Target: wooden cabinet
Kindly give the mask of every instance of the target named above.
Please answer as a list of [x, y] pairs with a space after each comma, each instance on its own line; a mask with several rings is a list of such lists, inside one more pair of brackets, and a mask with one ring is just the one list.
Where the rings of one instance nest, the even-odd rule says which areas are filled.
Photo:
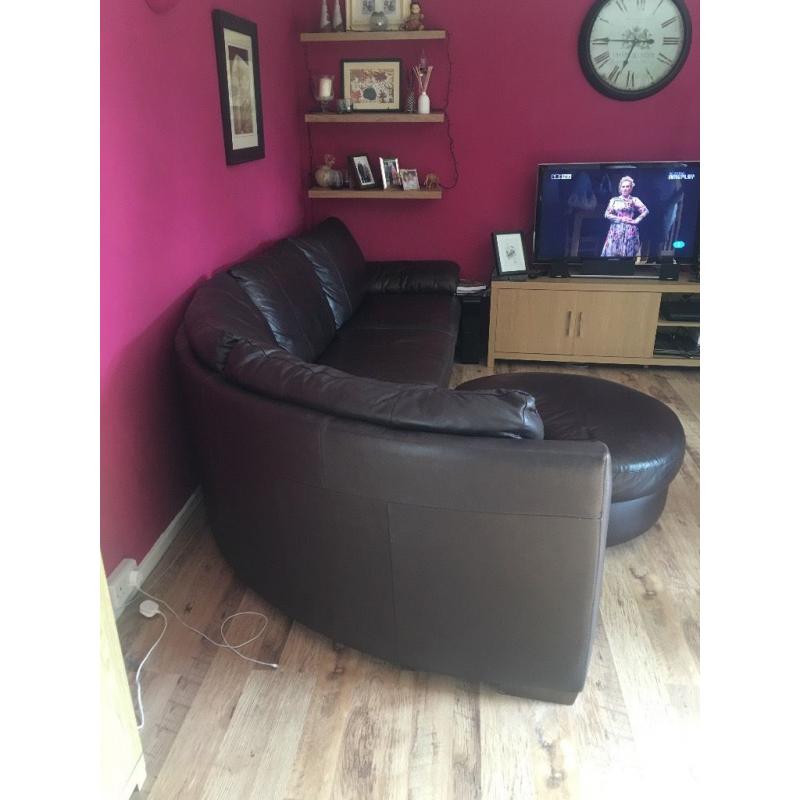
[[664, 294], [699, 294], [699, 284], [684, 279], [674, 282], [638, 279], [554, 279], [542, 278], [523, 282], [493, 281], [487, 366], [493, 370], [495, 358], [506, 359], [595, 363], [658, 364], [672, 366], [699, 366], [699, 359], [656, 356], [654, 351], [657, 329], [665, 323], [659, 319], [659, 310]]

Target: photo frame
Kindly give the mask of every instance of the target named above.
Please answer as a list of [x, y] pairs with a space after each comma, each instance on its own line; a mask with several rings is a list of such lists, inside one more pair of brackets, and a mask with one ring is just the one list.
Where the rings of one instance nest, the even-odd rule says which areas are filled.
[[402, 184], [403, 191], [418, 191], [420, 188], [417, 169], [402, 169], [400, 172], [400, 177]]
[[395, 157], [379, 157], [379, 169], [381, 176], [382, 185], [384, 190], [392, 188], [401, 188], [402, 184], [400, 176], [399, 160]]
[[377, 10], [383, 12], [387, 20], [389, 30], [400, 30], [402, 25], [410, 14], [411, 0], [346, 0], [346, 30], [359, 31], [370, 31], [371, 14]]
[[494, 248], [497, 275], [501, 277], [516, 275], [524, 275], [528, 273], [528, 267], [523, 237], [525, 232], [515, 231], [513, 232], [504, 232], [492, 233], [492, 240]]
[[402, 63], [400, 59], [380, 60], [369, 59], [355, 60], [343, 60], [341, 62], [341, 89], [343, 98], [352, 101], [353, 111], [375, 111], [380, 112], [399, 111], [402, 85]]
[[354, 186], [359, 189], [365, 189], [374, 188], [378, 185], [375, 178], [367, 155], [362, 154], [354, 155], [348, 156], [348, 160], [354, 177]]
[[255, 23], [220, 10], [213, 10], [212, 17], [218, 76], [225, 157], [229, 166], [264, 158], [265, 151], [263, 127], [257, 28]]

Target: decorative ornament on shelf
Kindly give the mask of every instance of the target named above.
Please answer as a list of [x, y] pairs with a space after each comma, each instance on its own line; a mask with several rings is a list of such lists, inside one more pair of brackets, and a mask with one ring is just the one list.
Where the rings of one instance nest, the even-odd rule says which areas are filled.
[[437, 190], [441, 188], [440, 183], [438, 176], [434, 173], [428, 173], [425, 178], [424, 182], [424, 186], [426, 190]]
[[334, 79], [332, 75], [326, 74], [314, 75], [312, 78], [312, 89], [314, 98], [319, 103], [322, 112], [326, 112], [328, 104], [334, 99], [333, 84]]
[[406, 89], [406, 105], [405, 107], [406, 113], [414, 113], [416, 108], [416, 98], [414, 90], [415, 82], [415, 77], [413, 69], [409, 69], [407, 74]]
[[370, 17], [370, 30], [375, 31], [387, 31], [389, 28], [389, 21], [382, 8], [379, 12], [376, 7]]
[[427, 91], [433, 67], [427, 63], [427, 59], [423, 50], [418, 64], [412, 68], [416, 77], [419, 89], [419, 94], [417, 104], [417, 110], [419, 114], [430, 114], [430, 100], [428, 96]]
[[333, 18], [333, 31], [340, 32], [345, 30], [345, 27], [342, 15], [340, 4], [340, 0], [335, 0]]
[[327, 5], [327, 0], [321, 0], [320, 32], [331, 32], [332, 27]]
[[341, 188], [344, 184], [344, 171], [332, 169], [336, 159], [330, 154], [324, 155], [325, 164], [317, 168], [314, 174], [315, 181], [321, 188]]
[[410, 6], [410, 15], [403, 24], [402, 29], [408, 31], [421, 31], [425, 29], [425, 27], [422, 21], [424, 18], [420, 3], [416, 2], [412, 2]]

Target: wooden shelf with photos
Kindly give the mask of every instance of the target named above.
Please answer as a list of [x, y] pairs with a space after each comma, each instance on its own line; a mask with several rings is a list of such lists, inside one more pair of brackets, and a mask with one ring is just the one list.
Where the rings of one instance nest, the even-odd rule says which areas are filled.
[[353, 31], [331, 32], [308, 32], [300, 33], [300, 42], [345, 42], [431, 40], [445, 39], [447, 35], [446, 30], [429, 30], [415, 31], [391, 30], [389, 31]]
[[444, 113], [435, 111], [428, 114], [410, 113], [397, 111], [393, 112], [349, 112], [345, 113], [325, 112], [305, 113], [305, 123], [345, 124], [360, 123], [398, 124], [419, 123], [443, 123], [445, 119]]
[[373, 200], [388, 200], [392, 201], [403, 200], [440, 200], [442, 196], [442, 189], [434, 189], [404, 190], [399, 188], [379, 189], [364, 189], [360, 190], [346, 189], [332, 189], [313, 187], [308, 190], [308, 197], [312, 199], [338, 199]]

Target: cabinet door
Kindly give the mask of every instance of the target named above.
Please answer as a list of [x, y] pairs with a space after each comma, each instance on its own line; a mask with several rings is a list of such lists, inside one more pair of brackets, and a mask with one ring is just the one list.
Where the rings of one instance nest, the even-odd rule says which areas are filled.
[[593, 292], [577, 292], [576, 310], [577, 314], [574, 331], [574, 355], [633, 357], [652, 357], [660, 303], [660, 293], [640, 292]]
[[495, 348], [496, 352], [538, 354], [572, 355], [574, 343], [573, 334], [575, 327], [575, 292], [554, 290], [503, 290], [498, 293], [497, 308], [497, 327], [495, 333]]

